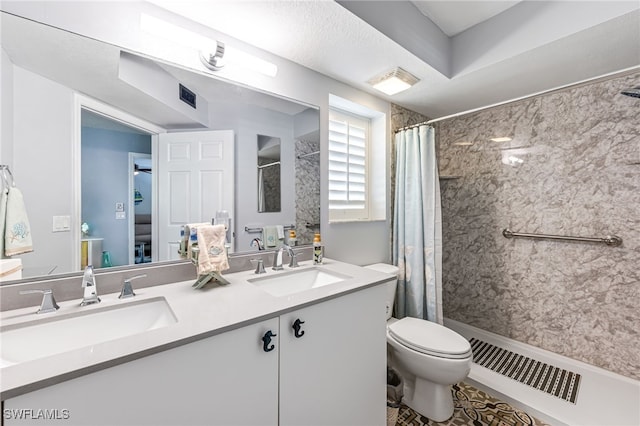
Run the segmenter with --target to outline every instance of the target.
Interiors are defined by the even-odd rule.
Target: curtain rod
[[[268,167],[281,164],[281,162],[280,161],[276,161],[274,162],[259,166],[257,166],[258,169],[262,169]]]
[[[434,120],[429,120],[427,121],[426,121],[411,125],[400,128],[394,131],[396,132],[393,133],[397,133],[406,130],[424,125],[428,125],[430,127],[434,127],[430,125]]]

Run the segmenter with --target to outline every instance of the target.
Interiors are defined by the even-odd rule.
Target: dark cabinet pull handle
[[[269,352],[273,350],[275,347],[272,343],[270,346],[271,340],[271,338],[277,336],[276,334],[272,333],[272,331],[270,330],[266,332],[262,338],[263,344],[263,349],[265,352]]]
[[[304,324],[304,321],[299,320],[301,319],[296,319],[296,320],[293,324],[292,328],[294,329],[294,334],[296,338],[298,338],[302,337],[305,333],[305,331],[301,331],[301,325]]]

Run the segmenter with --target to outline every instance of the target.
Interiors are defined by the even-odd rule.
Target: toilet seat
[[[463,337],[457,333],[439,324],[416,318],[406,317],[388,325],[389,334],[400,344],[421,353],[442,358],[457,359],[463,359],[471,356],[472,352],[470,343]]]

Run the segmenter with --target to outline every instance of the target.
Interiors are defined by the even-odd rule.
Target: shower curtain
[[[394,264],[399,267],[399,275],[395,309],[395,317],[400,318],[407,316],[425,319],[442,324],[442,258],[441,215],[440,192],[436,159],[434,128],[424,125],[419,127],[405,130],[396,134],[396,180],[392,255]]]
[[[265,196],[264,181],[263,170],[262,168],[258,168],[258,212],[265,212]]]

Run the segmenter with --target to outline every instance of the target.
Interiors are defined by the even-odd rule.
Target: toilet
[[[417,412],[435,421],[444,421],[452,416],[454,407],[451,386],[467,377],[470,370],[472,359],[472,352],[470,344],[463,336],[441,325],[421,319],[407,317],[402,319],[392,318],[392,312],[396,293],[397,279],[388,284],[387,299],[387,334],[388,364],[399,373],[404,381],[402,402]],[[399,267],[386,264],[376,264],[365,267],[397,276]]]

